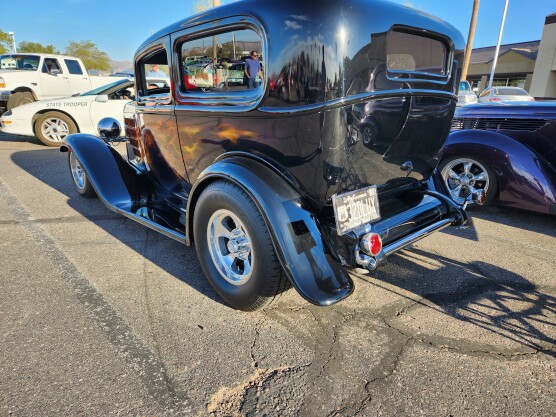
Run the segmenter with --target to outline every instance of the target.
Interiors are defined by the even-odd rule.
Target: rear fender
[[[258,161],[236,156],[221,160],[206,169],[200,176],[191,191],[186,212],[186,243],[191,244],[194,239],[192,228],[196,203],[204,188],[213,181],[224,179],[233,183],[244,190],[254,201],[263,215],[272,239],[275,250],[282,266],[293,285],[303,298],[314,304],[321,305],[329,305],[337,302],[350,295],[353,290],[353,282],[340,263],[332,256],[330,247],[323,237],[320,226],[315,216],[307,207],[299,193],[278,174]]]
[[[131,166],[117,151],[100,139],[92,135],[86,134],[74,134],[66,137],[64,145],[59,149],[63,152],[72,151],[79,160],[97,194],[106,205],[113,210],[120,213],[130,213],[133,207],[147,192],[147,184],[142,173]]]
[[[443,154],[443,159],[459,155],[468,155],[475,156],[489,165],[496,173],[499,186],[499,198],[501,203],[526,209],[548,213],[550,206],[556,202],[556,179],[553,170],[544,159],[540,158],[531,150],[519,142],[505,135],[493,131],[473,130],[463,130],[450,133]]]

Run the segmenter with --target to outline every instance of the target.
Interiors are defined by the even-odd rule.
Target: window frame
[[[170,105],[173,100],[173,89],[172,66],[170,50],[170,36],[167,35],[153,42],[143,49],[140,55],[136,56],[134,64],[135,72],[135,77],[136,101],[141,106]],[[170,73],[168,80],[170,87],[169,92],[142,95],[142,91],[148,91],[146,81],[145,65],[144,61],[160,53],[163,50],[166,54],[166,65],[168,65]]]
[[[78,60],[74,59],[64,58],[64,62],[68,70],[69,75],[84,75],[83,69],[80,64]],[[72,72],[70,65],[68,64],[69,62],[74,63],[75,63],[80,72],[76,73]]]
[[[447,84],[451,79],[455,61],[454,58],[455,53],[453,41],[444,35],[435,32],[409,26],[401,25],[394,25],[388,30],[386,38],[386,49],[384,58],[385,62],[387,78],[391,81],[404,82],[423,82],[441,84]],[[387,62],[388,48],[388,35],[393,32],[404,33],[433,40],[442,43],[445,48],[446,52],[444,59],[444,74],[437,74],[424,71],[412,71],[396,70],[388,68]]]
[[[176,105],[181,110],[217,112],[242,112],[251,110],[257,107],[266,95],[268,90],[268,76],[267,71],[270,67],[269,62],[267,35],[261,23],[252,17],[240,15],[190,27],[174,33],[171,36],[173,66],[177,69],[173,74],[172,82],[176,85],[175,91]],[[255,90],[228,91],[224,90],[215,93],[193,92],[186,92],[182,90],[182,81],[183,65],[181,59],[182,45],[188,41],[230,32],[236,30],[251,30],[259,36],[261,43],[261,49],[260,53],[264,58],[263,65],[264,69],[261,87]]]

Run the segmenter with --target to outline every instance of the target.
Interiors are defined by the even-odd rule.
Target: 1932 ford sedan
[[[453,27],[429,15],[382,1],[364,0],[280,0],[247,0],[216,8],[178,22],[155,34],[137,49],[134,65],[138,92],[136,101],[126,106],[124,117],[127,152],[125,159],[110,145],[110,138],[119,136],[119,128],[110,120],[99,123],[101,138],[80,134],[69,135],[61,151],[69,151],[69,166],[79,193],[87,197],[97,194],[109,208],[196,249],[203,270],[210,283],[226,302],[237,309],[254,310],[267,304],[292,284],[308,302],[327,306],[348,297],[354,288],[347,268],[375,269],[387,256],[447,225],[460,226],[466,223],[466,212],[449,198],[436,168],[455,108],[463,39]],[[227,63],[243,68],[241,58],[256,50],[262,76],[249,90],[244,73],[234,74]],[[148,85],[145,78],[154,63],[170,76],[171,88]],[[362,113],[374,136],[365,140],[356,113]],[[481,194],[469,197],[481,201]]]

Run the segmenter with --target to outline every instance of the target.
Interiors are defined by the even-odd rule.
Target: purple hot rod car
[[[482,188],[486,193],[486,204],[496,203],[501,205],[556,215],[556,103],[544,102],[511,104],[479,104],[462,107],[456,111],[452,127],[439,168],[453,200],[461,202],[468,194]]]

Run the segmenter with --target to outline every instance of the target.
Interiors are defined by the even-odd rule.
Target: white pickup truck
[[[27,54],[12,54],[0,55],[0,115],[3,107],[9,110],[18,106],[40,100],[59,98],[79,94],[116,81],[118,78],[111,77],[89,76],[85,67],[80,59],[68,56],[47,54],[31,53]]]

